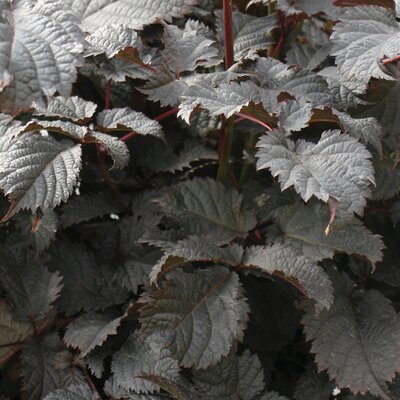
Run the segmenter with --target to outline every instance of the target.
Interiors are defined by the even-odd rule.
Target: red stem
[[[257,118],[247,114],[241,113],[240,112],[235,114],[238,116],[239,116],[244,119],[249,120],[258,124],[262,126],[268,130],[271,131],[274,129],[272,128],[266,123]]]
[[[154,118],[154,120],[159,121],[160,121],[172,115],[177,113],[179,110],[178,106],[169,110]]]
[[[392,58],[386,58],[382,59],[382,63],[385,65],[395,62],[400,61],[400,55],[398,55]]]
[[[97,398],[97,400],[101,400],[102,398],[88,372],[86,368],[83,368],[83,372],[86,380],[89,386],[94,393]]]
[[[234,61],[233,42],[233,33],[232,10],[232,0],[223,0],[223,7],[224,29],[224,41],[225,63],[225,69],[229,69],[233,65]]]
[[[126,142],[130,140],[132,138],[137,136],[138,134],[137,132],[133,131],[131,131],[120,138],[121,141]]]

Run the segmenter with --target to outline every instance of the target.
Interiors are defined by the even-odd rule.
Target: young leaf
[[[385,400],[392,399],[389,395],[386,382],[392,380],[396,372],[400,372],[400,318],[388,299],[376,290],[355,290],[353,282],[344,274],[334,273],[333,277],[335,293],[334,302],[329,310],[324,310],[317,317],[311,310],[306,314],[303,320],[307,340],[312,340],[312,352],[316,354],[316,361],[319,370],[326,370],[330,377],[335,380],[339,388],[349,387],[352,392],[364,394],[368,392]]]
[[[109,313],[98,314],[90,313],[91,314],[86,313],[81,315],[71,323],[68,326],[64,338],[65,343],[69,346],[81,349],[80,357],[84,357],[89,353],[97,346],[101,346],[109,335],[114,335],[117,333],[117,329],[121,322],[121,317],[117,317],[113,314]]]
[[[192,6],[196,2],[193,0],[154,0],[150,3],[146,0],[107,0],[100,2],[96,0],[86,0],[83,2],[79,0],[68,0],[77,16],[81,17],[82,26],[84,30],[91,32],[100,27],[113,24],[124,24],[133,29],[142,29],[144,25],[152,23],[158,19],[163,19],[171,23],[173,17],[180,17],[189,12]]]
[[[284,243],[300,250],[302,254],[315,260],[319,261],[325,258],[332,258],[335,252],[343,252],[349,254],[356,254],[366,258],[373,264],[382,260],[383,255],[382,250],[384,246],[380,236],[372,234],[362,223],[359,219],[354,218],[343,220],[337,217],[330,227],[330,233],[324,234],[329,223],[329,211],[328,207],[322,207],[317,203],[306,205],[299,203],[291,206],[280,208],[276,214],[276,222],[283,236]]]
[[[10,196],[11,206],[3,220],[9,219],[21,209],[29,209],[35,212],[38,208],[42,210],[55,207],[68,198],[72,191],[77,181],[81,166],[81,148],[79,144],[73,145],[69,142],[59,142],[52,138],[39,135],[27,135],[17,137],[10,142],[6,149],[2,151],[0,159],[0,187],[6,194]]]
[[[373,6],[365,7],[349,7],[340,18],[341,21],[335,26],[331,39],[334,44],[332,54],[336,56],[336,62],[342,75],[342,79],[345,83],[347,87],[356,93],[364,93],[371,78],[379,78],[388,80],[393,78],[383,72],[379,65],[379,60],[385,57],[392,58],[398,54],[399,27],[392,10],[383,7]]]
[[[317,144],[310,143],[300,140],[295,143],[289,139],[286,139],[283,133],[275,132],[263,136],[258,143],[259,150],[257,154],[257,170],[269,168],[273,176],[278,176],[283,191],[292,185],[306,202],[313,196],[327,202],[331,196],[340,202],[340,210],[349,213],[355,212],[361,216],[366,202],[365,198],[371,195],[370,187],[374,180],[372,164],[368,159],[372,157],[365,147],[355,139],[347,135],[341,135],[339,131],[325,131]]]
[[[252,400],[257,399],[265,387],[263,370],[260,361],[256,355],[251,355],[247,349],[239,358],[233,350],[227,357],[222,358],[219,363],[204,370],[195,370],[193,378],[198,394],[200,400]]]
[[[148,335],[154,333],[166,333],[170,335],[171,346],[174,350],[173,357],[179,360],[180,365],[187,367],[206,368],[210,365],[216,364],[222,357],[228,354],[234,342],[242,339],[249,309],[244,299],[237,274],[231,272],[225,268],[215,266],[211,269],[199,270],[192,273],[188,273],[178,270],[170,273],[160,290],[155,289],[147,292],[141,298],[141,316],[142,332]]]
[[[0,7],[3,11],[0,17],[1,54],[0,71],[0,100],[3,111],[16,112],[30,107],[33,100],[42,101],[42,95],[50,96],[57,92],[63,95],[69,95],[77,75],[77,68],[81,62],[80,54],[83,50],[84,38],[71,11],[62,0],[39,0],[33,3],[28,0],[23,0],[12,4],[6,0],[1,0]]]
[[[243,259],[242,264],[250,268],[256,268],[264,272],[280,276],[299,289],[302,293],[316,301],[316,308],[319,311],[325,308],[329,309],[333,301],[332,289],[332,285],[329,278],[321,267],[313,260],[303,256],[299,256],[298,252],[289,246],[284,246],[279,244],[275,244],[270,247],[253,246],[246,249]]]
[[[115,381],[118,385],[127,390],[131,390],[140,393],[148,393],[160,390],[160,386],[153,382],[166,381],[172,383],[180,379],[179,372],[179,367],[177,361],[171,358],[171,351],[165,347],[165,341],[159,336],[155,336],[145,339],[135,332],[128,339],[122,347],[121,350],[114,354],[112,365],[112,369]]]
[[[163,210],[166,214],[176,218],[182,226],[185,234],[190,235],[202,235],[210,240],[219,243],[226,243],[237,237],[243,236],[254,227],[256,222],[254,216],[248,211],[242,209],[242,196],[233,189],[226,190],[223,185],[209,178],[198,178],[170,188],[160,200],[160,204]]]

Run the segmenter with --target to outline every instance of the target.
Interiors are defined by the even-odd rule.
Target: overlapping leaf
[[[244,235],[254,227],[256,221],[253,215],[249,211],[242,209],[242,197],[233,189],[227,190],[219,183],[209,178],[199,179],[185,182],[168,190],[160,200],[160,203],[165,213],[178,219],[186,235],[202,235],[210,240],[214,240],[219,243],[223,243]]]
[[[340,18],[341,21],[335,27],[331,39],[334,44],[332,54],[336,56],[336,62],[346,86],[356,93],[364,93],[371,78],[393,79],[389,75],[385,74],[378,64],[383,57],[392,58],[398,54],[398,41],[400,36],[400,32],[398,24],[395,20],[395,16],[392,10],[383,7],[373,6],[365,7],[349,7]]]
[[[163,38],[164,48],[161,52],[161,56],[164,62],[169,67],[167,68],[177,76],[186,71],[194,71],[197,66],[214,64],[219,63],[218,50],[214,45],[214,41],[207,38],[191,29],[190,24],[186,24],[185,29],[181,30],[175,26],[165,24]]]
[[[375,235],[365,227],[359,219],[353,218],[347,220],[343,220],[336,218],[330,227],[328,235],[325,233],[329,222],[329,211],[328,207],[322,207],[317,203],[306,205],[299,203],[294,205],[281,208],[276,212],[276,222],[282,234],[284,243],[300,250],[302,254],[315,260],[319,261],[325,258],[332,258],[335,252],[344,252],[350,254],[356,254],[366,258],[373,264],[382,260],[383,255],[382,253],[383,243],[379,235]]]
[[[121,316],[118,317],[110,313],[105,313],[101,314],[83,314],[73,321],[72,323],[68,325],[64,338],[65,343],[69,346],[79,348],[81,352],[81,357],[83,357],[92,351],[95,347],[103,344],[103,343],[109,335],[114,335],[117,333],[117,329],[121,322]]]
[[[4,219],[9,218],[22,209],[29,209],[34,212],[38,209],[44,210],[48,208],[54,208],[69,197],[77,181],[81,166],[81,148],[79,144],[74,145],[70,142],[60,142],[50,137],[38,135],[27,135],[13,139],[0,155],[0,187],[10,199],[12,205]]]
[[[30,321],[19,321],[15,319],[6,301],[4,299],[0,301],[0,324],[1,328],[0,333],[0,365],[2,364],[1,360],[6,360],[8,359],[7,355],[13,355],[19,348],[19,344],[11,345],[14,343],[23,342],[34,334],[34,328]]]
[[[170,22],[173,17],[180,17],[191,10],[191,5],[195,4],[195,0],[155,0],[150,3],[146,0],[107,0],[100,2],[96,0],[68,0],[76,14],[80,17],[83,29],[87,31],[91,32],[100,27],[113,24],[125,24],[132,29],[142,29],[144,25],[150,24],[157,19],[164,19]]]
[[[81,31],[74,16],[62,0],[40,0],[33,3],[28,0],[12,3],[6,0],[1,0],[0,5],[2,12],[0,17],[1,47],[0,60],[0,100],[3,110],[14,112],[31,107],[32,100],[41,101],[44,94],[50,96],[57,92],[63,95],[69,95],[77,75],[77,68],[81,62],[79,55],[83,50],[84,39]]]
[[[110,110],[105,110],[100,113],[97,118],[97,123],[100,127],[101,130],[109,131],[116,130],[127,130],[136,132],[141,135],[151,135],[159,138],[163,137],[161,125],[158,122],[147,117],[142,113],[134,111],[129,108],[115,108]]]
[[[100,192],[95,194],[86,194],[71,198],[66,204],[61,207],[61,211],[60,222],[63,228],[67,227],[96,218],[101,217],[122,211],[124,208],[124,202],[107,192]]]
[[[233,24],[234,56],[236,60],[240,60],[240,58],[247,56],[251,57],[254,56],[257,50],[266,50],[274,41],[270,34],[278,25],[277,16],[273,15],[259,18],[237,11],[232,14]],[[224,40],[223,21],[222,12],[216,12],[217,16],[217,34],[219,40],[222,44]]]
[[[347,135],[341,135],[339,131],[325,131],[317,144],[299,140],[295,143],[279,132],[271,133],[262,137],[258,143],[259,150],[257,154],[258,159],[257,166],[258,170],[269,168],[273,176],[278,176],[283,191],[291,186],[300,194],[304,201],[308,201],[313,196],[327,202],[331,196],[340,203],[340,210],[349,213],[356,213],[361,215],[367,199],[371,193],[371,186],[374,182],[373,167],[369,159],[371,155],[364,146],[355,139]]]
[[[295,400],[304,400],[315,399],[322,400],[326,399],[327,400],[330,398],[334,388],[334,382],[329,380],[327,374],[323,372],[319,373],[314,365],[309,365],[306,371],[302,375],[296,386],[296,390],[294,396]]]
[[[127,390],[131,390],[140,393],[148,393],[161,390],[158,383],[164,381],[172,383],[180,380],[179,371],[179,367],[177,361],[171,358],[171,351],[165,347],[165,342],[160,336],[154,336],[147,340],[135,333],[130,336],[121,349],[113,357],[112,369],[115,381],[118,385]]]
[[[249,310],[243,296],[237,274],[231,272],[225,268],[215,266],[211,269],[196,271],[192,273],[188,273],[178,270],[170,273],[161,290],[152,290],[142,297],[141,320],[143,333],[148,334],[157,332],[170,334],[171,345],[174,350],[173,356],[178,359],[181,365],[188,367],[205,368],[218,362],[222,356],[227,356],[234,341],[242,338]]]
[[[52,271],[58,271],[63,278],[64,287],[57,302],[61,310],[70,315],[75,313],[83,309],[87,311],[92,310],[99,310],[116,303],[122,303],[126,298],[128,293],[123,288],[117,280],[114,270],[106,265],[98,263],[93,253],[86,248],[82,243],[76,244],[67,241],[56,243],[51,249],[51,257],[49,262],[49,266]]]
[[[328,276],[324,271],[316,262],[309,258],[299,255],[298,252],[289,246],[284,246],[277,243],[270,247],[254,246],[247,248],[244,255],[242,263],[246,266],[252,268],[256,268],[264,272],[271,274],[275,274],[282,277],[299,289],[302,293],[316,301],[316,307],[319,311],[325,308],[329,308],[333,301],[332,286]]]
[[[123,24],[113,24],[101,26],[85,39],[93,46],[86,52],[90,55],[95,54],[105,53],[108,58],[112,58],[121,51],[128,48],[135,49],[134,51],[142,47],[141,41],[138,35],[134,30]]]
[[[330,377],[335,380],[339,388],[349,387],[354,393],[370,393],[382,399],[387,400],[391,399],[388,391],[386,382],[392,380],[396,372],[400,371],[400,318],[388,299],[376,290],[363,291],[354,289],[354,284],[346,275],[333,273],[335,293],[334,302],[330,309],[324,311],[317,317],[311,310],[304,318],[305,332],[307,340],[312,340],[312,352],[316,353],[316,360],[319,370],[326,370]]]
[[[42,340],[35,342],[24,348],[21,356],[23,368],[23,382],[27,400],[40,400],[44,398],[52,398],[50,393],[64,385],[62,383],[70,381],[74,384],[78,384],[83,383],[83,377],[78,370],[71,368],[64,370],[60,368],[56,368],[55,361],[56,354],[64,350],[64,347],[61,341],[55,333],[46,336]]]
[[[46,400],[95,400],[98,398],[97,394],[93,392],[87,384],[78,384],[80,385],[74,384],[76,385],[71,385],[65,388],[56,390],[44,398]]]
[[[198,261],[203,262],[221,263],[236,266],[240,264],[243,253],[242,247],[235,244],[222,248],[217,246],[211,240],[207,240],[200,236],[190,236],[189,238],[164,244],[163,247],[165,251],[164,255],[153,267],[150,276],[151,283],[157,282],[159,275],[164,274],[169,271],[178,266],[188,262],[194,262]],[[153,245],[159,246],[160,242],[148,240]]]
[[[247,349],[239,358],[233,351],[228,356],[223,358],[219,363],[204,370],[195,370],[193,378],[200,400],[250,400],[257,399],[265,387],[263,372],[260,361],[256,355],[251,355]]]
[[[50,97],[45,108],[43,105],[37,104],[35,108],[35,115],[42,115],[48,117],[57,117],[68,118],[74,121],[83,121],[92,117],[96,110],[97,106],[94,102],[86,101],[81,98],[77,96],[73,96],[68,98],[61,96],[55,97]]]
[[[8,301],[13,310],[15,317],[22,320],[33,320],[42,318],[52,309],[52,304],[59,295],[61,288],[61,276],[56,272],[51,274],[48,270],[42,263],[31,263],[32,253],[22,250],[8,251],[2,253],[0,264],[0,282],[7,295]]]

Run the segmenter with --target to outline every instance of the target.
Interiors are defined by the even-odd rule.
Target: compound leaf
[[[201,270],[189,273],[178,270],[171,272],[159,290],[155,289],[147,292],[141,297],[141,318],[142,330],[145,334],[160,333],[164,332],[170,335],[169,340],[174,351],[173,356],[178,359],[181,365],[187,367],[205,368],[218,362],[222,356],[227,356],[234,341],[242,339],[249,309],[244,299],[237,274],[231,272],[225,268],[215,266],[211,269]]]
[[[306,202],[313,196],[327,202],[331,196],[340,203],[340,210],[349,213],[356,213],[361,215],[366,202],[365,198],[371,195],[370,185],[374,182],[373,168],[370,160],[371,156],[365,147],[355,139],[347,135],[343,135],[338,131],[325,131],[317,144],[298,140],[295,144],[291,139],[286,139],[282,132],[272,132],[262,137],[258,142],[257,165],[258,170],[269,168],[274,177],[278,175],[282,191],[292,186]]]

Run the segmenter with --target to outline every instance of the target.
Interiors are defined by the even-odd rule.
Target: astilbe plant
[[[146,400],[325,400],[400,399],[400,266],[399,262],[400,180],[400,12],[394,0],[237,0],[103,0],[0,0],[0,214],[0,399],[54,400],[123,399]]]

